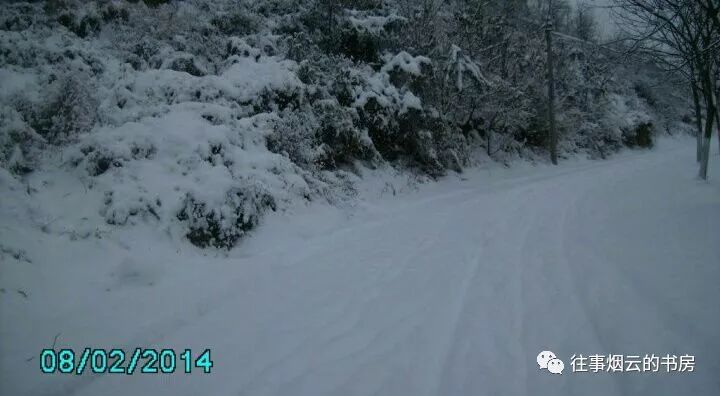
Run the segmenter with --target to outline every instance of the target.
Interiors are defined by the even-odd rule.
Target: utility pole
[[[557,150],[558,139],[555,120],[555,89],[554,72],[552,48],[552,43],[553,25],[549,16],[548,19],[545,30],[547,46],[547,67],[548,89],[548,118],[549,126],[548,147],[553,165],[558,165]]]

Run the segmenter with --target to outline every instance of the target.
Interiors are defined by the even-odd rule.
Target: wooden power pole
[[[548,89],[548,118],[549,126],[548,147],[551,156],[551,160],[554,165],[558,165],[557,150],[558,139],[555,120],[555,92],[554,87],[555,83],[554,78],[554,72],[552,46],[553,25],[549,17],[545,31],[547,46],[547,67]]]

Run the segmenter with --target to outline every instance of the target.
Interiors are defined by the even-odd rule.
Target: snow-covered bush
[[[373,1],[349,1],[337,3],[333,1],[319,0],[301,16],[303,23],[316,38],[316,42],[324,51],[329,53],[340,54],[356,62],[375,64],[379,63],[382,52],[391,46],[392,33],[400,28],[405,19],[393,14],[388,14],[381,7],[381,3]]]
[[[356,160],[372,161],[376,159],[377,152],[366,130],[358,127],[358,119],[357,112],[352,108],[342,107],[336,99],[320,100],[315,103],[313,109],[319,121],[319,137],[322,153],[319,162],[323,169],[335,169],[340,165],[352,164]]]
[[[605,105],[605,115],[601,121],[601,125],[608,130],[613,131],[615,136],[621,143],[631,147],[637,146],[644,147],[652,146],[652,136],[653,126],[650,108],[644,102],[641,98],[634,96],[623,96],[616,94],[610,94]]]
[[[20,104],[20,110],[34,131],[51,143],[58,144],[66,143],[79,134],[87,132],[95,125],[97,103],[88,84],[79,78],[72,76],[64,76],[54,81],[46,87],[47,100],[36,105],[30,104]]]
[[[38,150],[44,141],[43,137],[38,135],[32,128],[25,123],[22,116],[15,109],[4,106],[0,109],[0,144],[0,167],[7,169],[13,174],[22,175],[30,172],[34,169]]]
[[[259,223],[265,213],[308,200],[323,199],[333,202],[352,195],[361,167],[386,164],[436,177],[468,166],[475,150],[487,151],[482,157],[505,161],[517,155],[545,156],[548,135],[544,44],[542,36],[516,18],[532,11],[521,2],[414,2],[390,0],[251,0],[115,1],[47,0],[9,3],[0,16],[0,166],[20,180],[37,170],[60,169],[81,181],[94,201],[93,211],[108,224],[118,227],[146,223],[201,247],[230,248]],[[680,92],[654,88],[664,78],[654,73],[617,72],[608,60],[579,45],[557,44],[557,116],[561,153],[587,152],[600,158],[627,145],[646,146],[655,134],[675,127],[688,114]]]
[[[199,105],[176,105],[168,114],[158,117],[148,117],[138,122],[128,122],[119,127],[105,127],[68,152],[67,164],[85,170],[87,177],[92,179],[91,188],[105,190],[105,198],[100,211],[107,223],[115,225],[130,225],[140,221],[157,223],[161,227],[178,228],[172,224],[181,225],[179,232],[197,246],[230,248],[246,233],[255,226],[266,211],[275,209],[296,197],[307,197],[313,194],[302,173],[283,156],[273,154],[265,149],[265,136],[271,129],[272,116],[258,116],[238,121],[227,119],[215,125],[202,114],[211,115],[213,109]]]
[[[268,210],[276,210],[276,203],[272,195],[256,188],[236,189],[227,192],[225,199],[218,207],[215,203],[208,203],[196,200],[193,196],[188,195],[181,210],[177,215],[178,220],[186,222],[189,228],[187,236],[191,243],[202,248],[211,247],[231,249],[244,234],[257,226],[262,215]]]
[[[450,120],[439,115],[432,106],[424,105],[420,95],[432,97],[435,91],[428,88],[434,81],[432,60],[423,56],[413,56],[404,51],[397,54],[386,54],[383,58],[385,62],[377,73],[368,69],[361,73],[354,73],[353,83],[348,84],[351,88],[351,106],[357,109],[361,127],[368,129],[368,134],[379,153],[388,161],[400,161],[417,167],[432,176],[440,176],[448,169],[459,170],[466,162],[466,141],[459,128],[455,128]]]
[[[259,24],[258,20],[247,13],[243,12],[239,12],[235,12],[230,14],[220,15],[211,20],[212,25],[218,29],[222,34],[232,36],[245,36],[257,32],[259,28]]]
[[[294,163],[306,169],[312,169],[317,163],[319,155],[319,148],[317,142],[317,132],[320,128],[319,124],[313,114],[307,111],[292,112],[286,114],[282,117],[275,121],[272,133],[267,136],[267,147],[272,152],[286,156]]]
[[[170,2],[172,0],[127,0],[128,2],[133,3],[137,3],[140,1],[144,3],[146,5],[150,7],[156,7]]]

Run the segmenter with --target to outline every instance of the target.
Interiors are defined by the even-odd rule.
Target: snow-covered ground
[[[720,394],[720,168],[715,156],[709,184],[695,179],[694,144],[690,139],[662,140],[653,152],[628,152],[608,161],[568,161],[559,167],[481,168],[397,195],[366,196],[350,209],[318,205],[271,215],[250,238],[228,254],[200,250],[183,241],[142,225],[82,236],[82,232],[42,232],[36,209],[51,207],[59,214],[87,210],[79,181],[47,172],[34,176],[33,183],[44,183],[43,194],[27,195],[11,180],[3,178],[0,212],[0,240],[4,249],[0,266],[0,394],[5,395],[394,395],[521,395]],[[197,352],[211,347],[214,366],[211,374],[41,375],[39,353],[54,344],[56,348],[191,348]],[[654,355],[695,355],[694,373],[571,373],[569,358],[572,354]],[[550,349],[565,361],[566,371],[560,376],[538,370],[535,358],[539,351]]]

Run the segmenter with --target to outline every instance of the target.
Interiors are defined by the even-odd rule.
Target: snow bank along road
[[[319,207],[299,214],[273,216],[252,239],[226,257],[214,257],[181,244],[154,240],[138,231],[118,235],[116,241],[88,242],[78,247],[62,248],[67,242],[47,243],[54,253],[34,261],[39,281],[24,280],[35,292],[28,298],[2,295],[2,395],[36,394],[121,395],[494,395],[720,395],[720,171],[716,164],[712,183],[696,181],[691,140],[665,141],[651,152],[629,153],[605,162],[578,161],[563,166],[481,171],[420,188],[420,192],[368,202],[350,212]],[[59,333],[57,347],[137,347],[212,349],[212,374],[47,376],[40,374],[38,353]],[[695,371],[686,373],[640,373],[572,373],[569,359],[572,354],[654,355],[695,355]],[[563,376],[537,370],[536,355],[548,348],[566,362]]]

